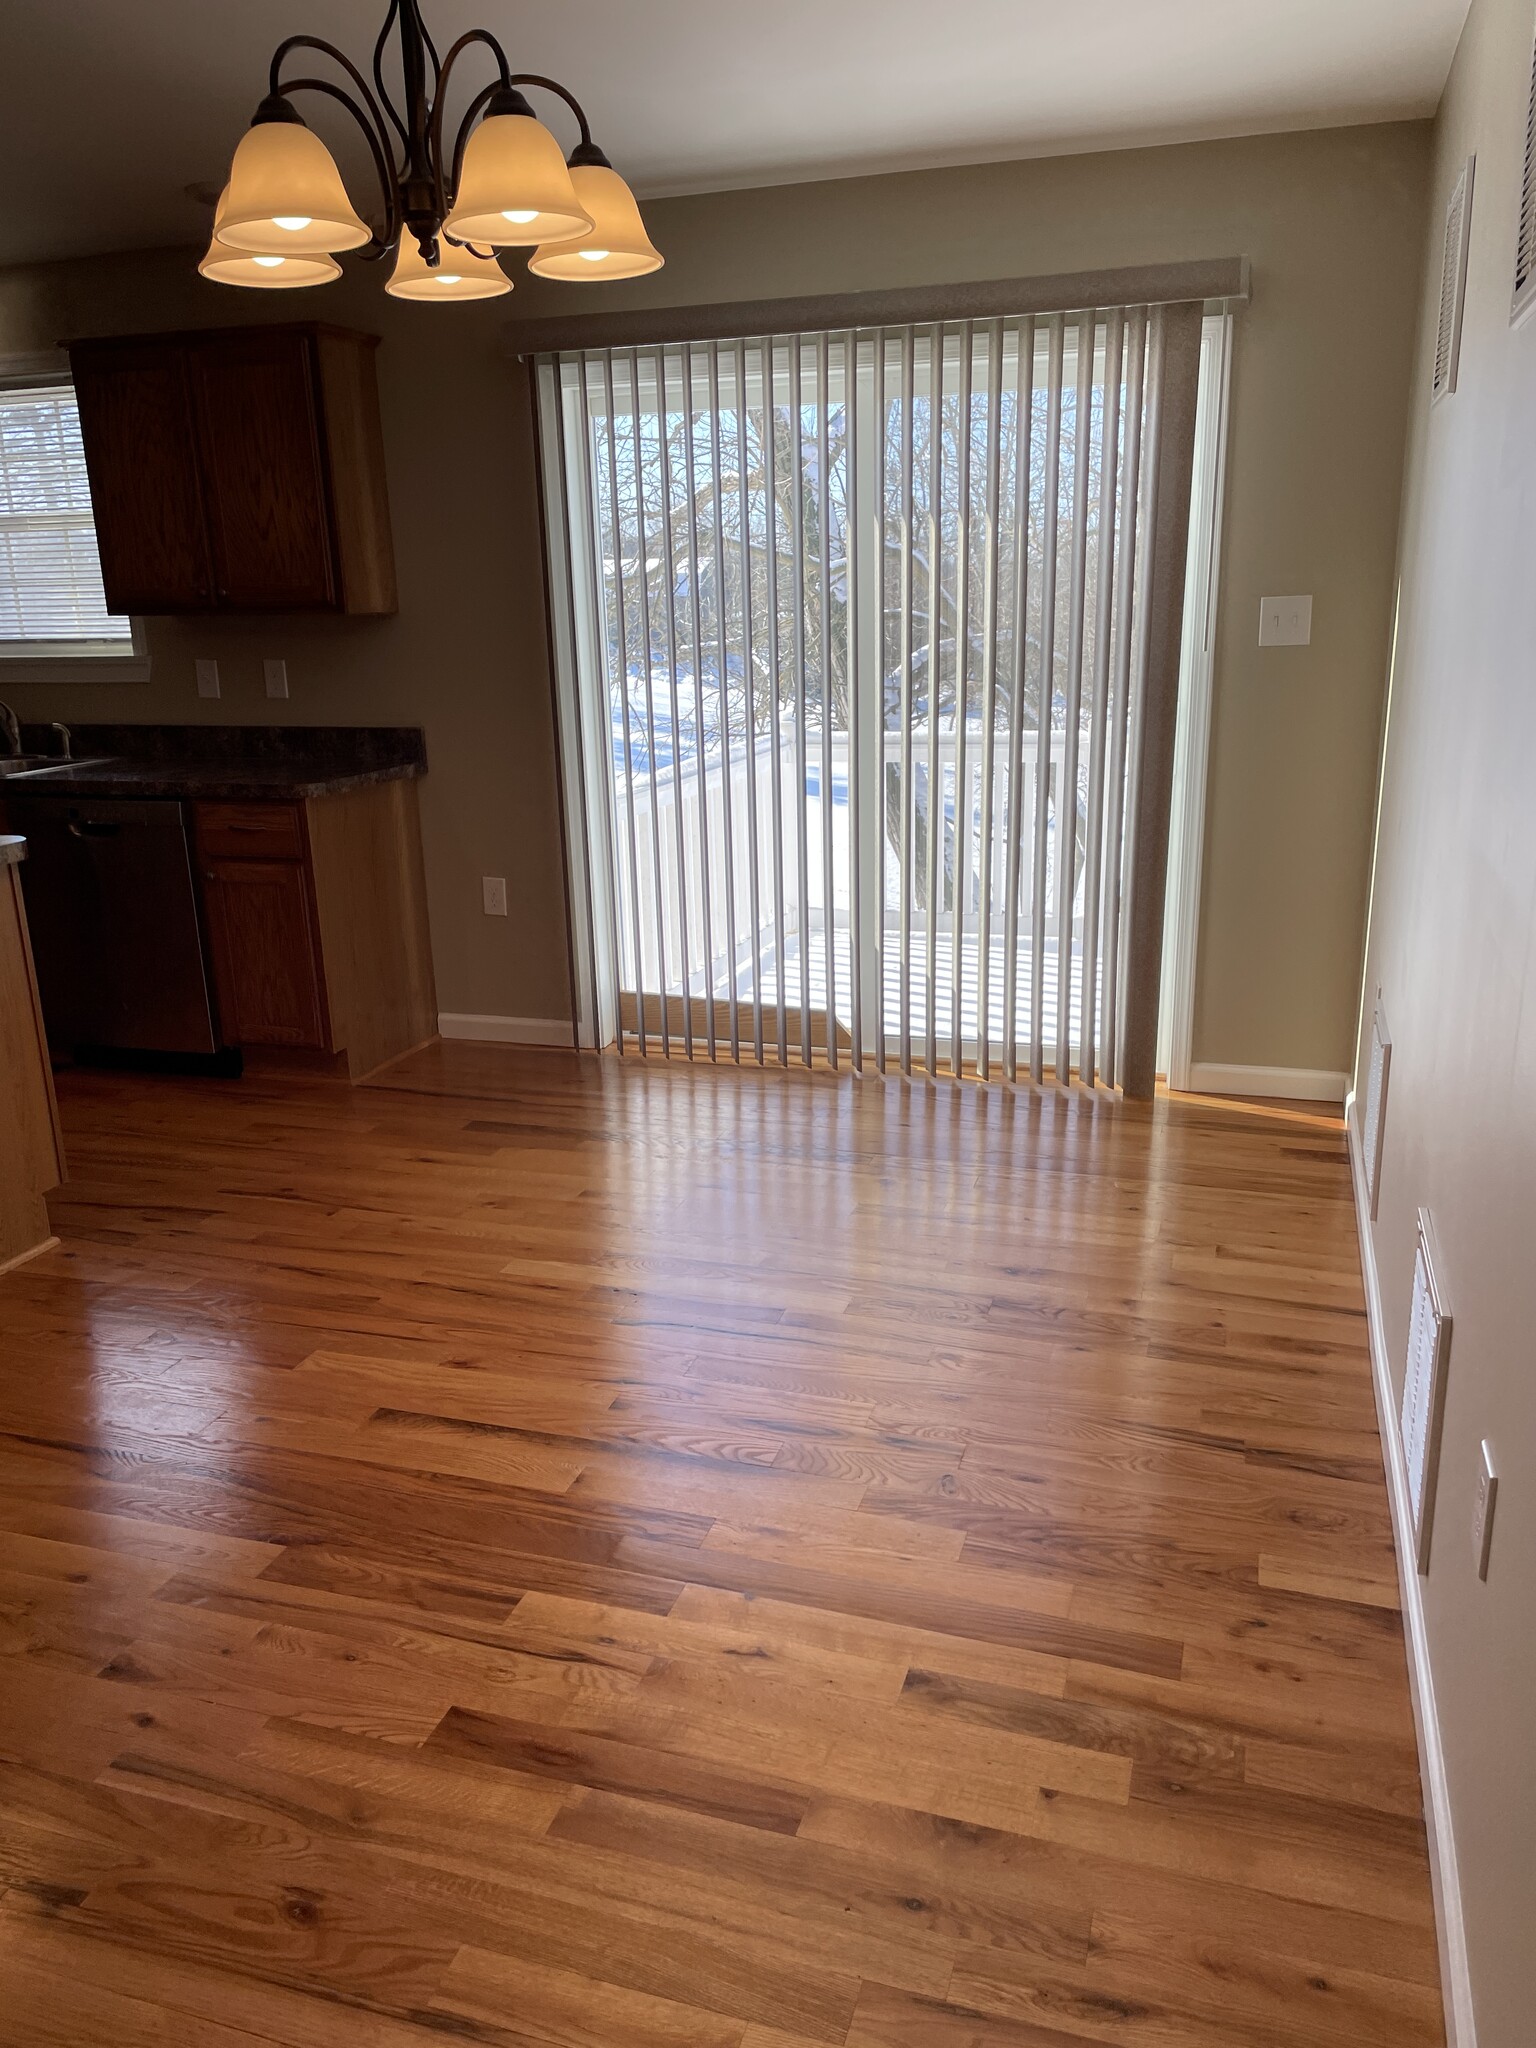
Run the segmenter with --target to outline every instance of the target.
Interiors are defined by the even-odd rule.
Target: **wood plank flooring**
[[[1429,1877],[1344,1149],[1337,1123],[1292,1111],[638,1063],[449,1045],[412,1056],[373,1087],[270,1071],[233,1084],[75,1073],[60,1088],[73,1181],[51,1204],[63,1247],[0,1280],[0,2035],[8,2048],[422,2048],[445,2039],[508,2048],[1077,2048],[1428,2048],[1442,2039]]]

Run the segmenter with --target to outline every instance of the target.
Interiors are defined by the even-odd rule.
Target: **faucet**
[[[8,704],[0,702],[0,733],[4,736],[7,752],[14,758],[19,758],[23,751],[19,722],[16,713]]]
[[[47,729],[60,737],[61,748],[58,759],[68,762],[71,758],[72,735],[69,727],[65,724],[56,721],[50,723]]]

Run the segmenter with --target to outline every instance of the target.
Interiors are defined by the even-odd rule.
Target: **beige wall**
[[[1234,254],[1253,258],[1255,298],[1238,323],[1194,1056],[1217,1062],[1343,1069],[1351,1057],[1397,511],[1402,417],[1423,232],[1427,125],[1400,124],[774,188],[657,202],[647,211],[669,265],[655,277],[603,292],[607,306],[680,303],[924,283]],[[520,278],[516,300],[447,310],[390,303],[371,272],[292,308],[377,330],[402,594],[401,617],[385,623],[154,624],[155,680],[145,689],[14,688],[23,714],[264,720],[260,657],[288,656],[294,719],[423,722],[433,763],[422,797],[441,1002],[446,1009],[534,1017],[565,1013],[567,974],[551,727],[525,388],[496,342],[507,315],[570,310],[573,292]],[[181,255],[55,265],[0,277],[0,351],[35,348],[63,334],[289,316],[289,302],[201,285]],[[1312,648],[1258,655],[1258,598],[1296,590],[1316,597]],[[207,708],[193,694],[192,659],[216,654],[227,672],[225,700]],[[480,915],[478,876],[506,873],[514,910],[505,926]]]
[[[1437,125],[1427,219],[1438,249],[1445,203],[1464,157],[1477,154],[1459,389],[1431,411],[1428,391],[1439,278],[1419,314],[1400,557],[1401,615],[1386,747],[1379,846],[1365,984],[1367,1017],[1379,986],[1394,1042],[1379,1219],[1373,1230],[1392,1369],[1401,1388],[1417,1205],[1431,1208],[1441,1245],[1455,1322],[1426,1617],[1460,1868],[1480,2048],[1521,2048],[1536,2036],[1536,1393],[1536,1259],[1536,714],[1536,317],[1512,332],[1508,320],[1532,36],[1532,0],[1474,0]],[[1490,1577],[1478,1583],[1469,1538],[1480,1439],[1491,1441],[1502,1473]]]

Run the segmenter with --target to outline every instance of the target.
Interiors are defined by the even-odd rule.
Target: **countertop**
[[[72,729],[73,761],[35,773],[0,778],[0,798],[116,798],[224,801],[297,801],[426,773],[425,739],[419,728],[144,726],[78,726]],[[51,734],[44,743],[57,748],[57,737]]]

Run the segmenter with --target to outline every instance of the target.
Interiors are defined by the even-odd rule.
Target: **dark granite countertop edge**
[[[421,762],[398,762],[342,771],[308,771],[296,763],[291,772],[271,771],[259,778],[242,777],[236,767],[200,768],[193,764],[106,764],[99,770],[84,767],[77,777],[50,773],[37,777],[12,777],[0,782],[0,797],[73,799],[90,798],[158,799],[248,802],[305,800],[396,780],[420,778],[426,770]]]

